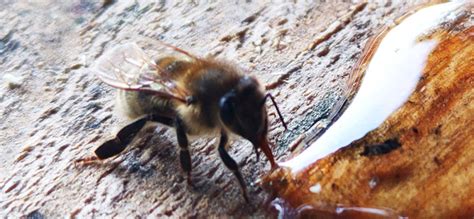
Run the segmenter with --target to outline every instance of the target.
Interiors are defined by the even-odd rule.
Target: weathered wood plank
[[[245,204],[232,173],[225,169],[215,152],[216,139],[196,139],[192,144],[194,187],[188,187],[179,166],[174,132],[161,126],[148,128],[127,152],[100,165],[74,166],[73,160],[91,155],[94,148],[123,123],[113,112],[114,91],[97,80],[88,69],[104,51],[121,42],[142,35],[160,39],[199,55],[213,55],[236,63],[258,77],[275,96],[286,119],[290,125],[290,131],[285,133],[271,109],[270,140],[279,144],[274,150],[279,160],[289,155],[288,144],[300,134],[328,116],[333,106],[345,91],[350,71],[357,60],[367,40],[381,27],[391,22],[413,6],[405,3],[325,3],[302,1],[297,3],[241,2],[174,3],[165,1],[111,2],[102,7],[101,2],[86,1],[61,3],[48,1],[31,3],[7,1],[0,10],[0,71],[14,75],[23,79],[20,87],[13,89],[3,86],[0,91],[0,149],[0,215],[15,217],[31,213],[53,217],[65,216],[78,217],[129,217],[133,216],[178,217],[215,215],[260,216],[268,214],[264,206],[268,195],[259,188],[250,184],[270,169],[265,159],[257,163],[250,143],[237,138],[230,153],[237,160],[250,187],[251,205]]]

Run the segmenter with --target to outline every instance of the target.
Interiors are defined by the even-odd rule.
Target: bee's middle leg
[[[186,128],[183,121],[178,117],[177,117],[175,122],[175,126],[177,135],[178,144],[180,148],[180,161],[182,169],[186,172],[188,176],[187,181],[188,179],[188,184],[191,184],[191,177],[192,163],[190,153],[188,149],[188,141],[186,133]]]

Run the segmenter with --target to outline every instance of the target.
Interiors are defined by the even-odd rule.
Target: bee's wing
[[[100,57],[94,69],[95,72],[102,81],[112,86],[120,89],[136,91],[142,91],[166,98],[173,98],[185,102],[186,92],[182,90],[179,90],[175,83],[171,79],[167,78],[161,69],[156,64],[136,43],[128,43],[117,46]]]

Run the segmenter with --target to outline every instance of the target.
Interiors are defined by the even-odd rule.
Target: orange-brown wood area
[[[279,196],[284,198],[294,209],[300,206],[312,206],[311,210],[300,212],[300,216],[330,215],[337,205],[376,208],[388,208],[393,210],[394,215],[429,218],[437,217],[442,218],[465,217],[474,215],[474,71],[474,27],[465,26],[460,29],[435,33],[431,36],[441,40],[429,57],[422,76],[415,90],[406,103],[388,118],[383,124],[360,140],[315,163],[310,167],[294,176],[285,169],[277,170],[267,177],[264,184]],[[382,143],[390,139],[398,141],[402,146],[386,154],[374,156],[363,156],[366,147]],[[318,184],[322,188],[317,192],[311,192],[310,188]]]

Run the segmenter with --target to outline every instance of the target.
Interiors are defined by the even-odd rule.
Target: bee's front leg
[[[187,179],[189,184],[191,185],[191,177],[192,163],[190,153],[188,149],[188,141],[186,133],[186,128],[184,123],[181,118],[177,117],[176,118],[175,125],[177,136],[178,143],[180,148],[180,161],[182,169],[187,173],[188,177]]]
[[[245,201],[248,203],[249,201],[247,194],[247,190],[246,187],[245,182],[240,172],[237,164],[234,160],[228,153],[225,148],[228,142],[228,138],[227,133],[223,132],[222,130],[221,135],[220,142],[218,147],[218,151],[220,156],[226,167],[232,171],[237,178],[242,190]]]

